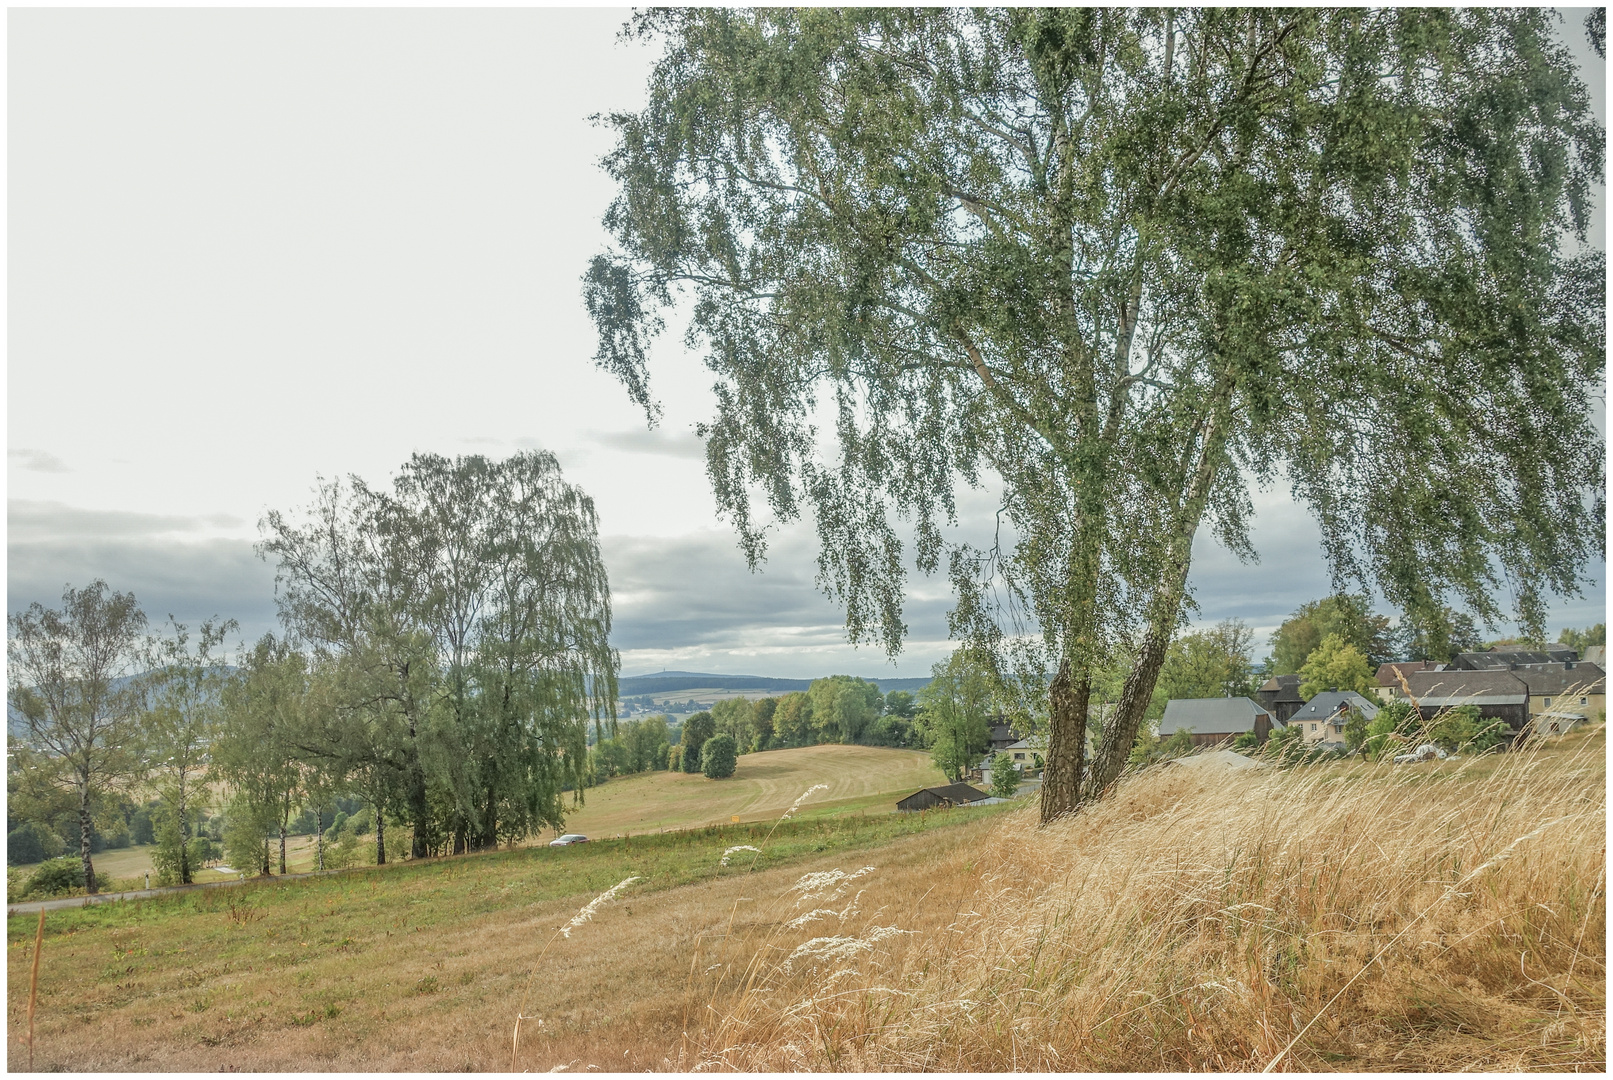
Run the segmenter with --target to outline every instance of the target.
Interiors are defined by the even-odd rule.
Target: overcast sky
[[[810,529],[784,530],[763,573],[751,576],[714,508],[693,426],[709,414],[709,377],[672,331],[661,340],[653,373],[666,418],[652,433],[618,384],[591,364],[595,338],[580,299],[580,273],[607,241],[598,221],[613,192],[597,162],[610,140],[587,116],[640,105],[652,51],[615,39],[625,13],[611,10],[328,10],[12,10],[8,14],[8,609],[58,601],[63,587],[99,576],[137,596],[154,619],[235,616],[249,638],[274,627],[273,571],[252,554],[262,513],[305,505],[317,477],[352,473],[383,484],[413,452],[508,454],[523,447],[546,447],[597,503],[625,674],[672,668],[801,677],[832,673],[919,676],[946,653],[946,581],[913,577],[909,646],[894,669],[877,647],[848,647],[840,610],[813,589],[815,546]],[[1313,520],[1281,491],[1256,493],[1258,565],[1244,566],[1201,535],[1192,580],[1204,622],[1240,616],[1264,636],[1298,605],[1329,591]],[[1605,76],[1570,9],[1564,27],[1605,126]],[[1551,630],[1604,620],[1603,567],[1587,597],[1555,606]],[[964,499],[964,532],[986,529],[996,504],[984,493]]]

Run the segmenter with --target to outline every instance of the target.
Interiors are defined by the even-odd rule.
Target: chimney
[[[1519,666],[1518,661],[1512,661],[1509,665],[1509,670],[1517,670]]]
[[[1564,671],[1573,670],[1575,666],[1575,661],[1570,660],[1564,662]]]

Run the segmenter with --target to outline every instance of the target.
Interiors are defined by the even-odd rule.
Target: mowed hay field
[[[896,800],[918,789],[948,782],[926,752],[851,745],[825,745],[760,752],[739,757],[734,777],[715,781],[698,774],[651,772],[619,778],[585,792],[586,804],[567,819],[567,831],[602,837],[731,822],[735,815],[745,822],[777,819],[804,790],[821,783],[828,789],[814,794],[801,813],[811,816],[863,810],[880,813],[893,811]]]
[[[41,962],[35,1065],[40,1070],[492,1070],[508,1068],[515,1013],[527,992],[519,1068],[537,1070],[571,1062],[608,1069],[670,1068],[693,1060],[681,1033],[704,1016],[685,1017],[690,961],[728,938],[727,917],[783,892],[802,874],[843,864],[929,865],[1002,814],[1003,806],[930,815],[857,815],[699,829],[557,849],[535,848],[364,868],[329,876],[267,881],[48,913]],[[28,990],[37,915],[23,914],[8,919],[8,1066],[25,1069]],[[554,932],[594,897],[631,875],[642,878],[566,940]],[[759,857],[743,851],[723,867],[723,851],[738,844],[765,849]]]

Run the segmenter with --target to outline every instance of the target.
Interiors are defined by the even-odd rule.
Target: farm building
[[[1269,712],[1275,725],[1285,725],[1290,717],[1305,704],[1305,699],[1299,694],[1300,676],[1296,674],[1287,674],[1271,678],[1256,691],[1256,701]]]
[[[1173,699],[1168,702],[1158,730],[1160,738],[1167,738],[1184,729],[1190,734],[1195,746],[1213,746],[1245,732],[1253,732],[1261,743],[1269,736],[1273,726],[1272,715],[1267,709],[1246,697],[1220,697],[1222,698]]]
[[[897,802],[896,807],[899,812],[912,812],[950,806],[965,805],[980,802],[989,798],[989,794],[967,784],[958,783],[944,786],[921,789]]]
[[[1429,720],[1446,709],[1471,704],[1479,709],[1480,719],[1501,719],[1515,731],[1522,730],[1528,720],[1529,687],[1513,671],[1503,668],[1487,670],[1454,670],[1414,673],[1408,677],[1408,687],[1423,719]]]
[[[1565,645],[1546,645],[1541,651],[1506,649],[1498,649],[1458,653],[1452,657],[1448,668],[1461,670],[1484,670],[1505,669],[1522,664],[1560,663],[1579,659],[1577,651]]]
[[[1386,702],[1404,698],[1405,694],[1402,679],[1419,672],[1443,670],[1445,664],[1426,661],[1407,661],[1384,663],[1376,671],[1377,695],[1380,700]]]

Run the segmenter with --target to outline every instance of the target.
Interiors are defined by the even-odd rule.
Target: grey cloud
[[[593,433],[591,437],[594,442],[603,447],[630,453],[642,453],[704,460],[706,453],[704,442],[691,431],[671,432],[661,429],[634,429],[627,431]]]
[[[8,460],[16,463],[20,468],[31,471],[50,473],[63,473],[71,471],[61,459],[43,450],[28,448],[8,448]]]
[[[1310,511],[1284,494],[1256,493],[1257,515],[1250,536],[1260,560],[1246,565],[1212,539],[1205,529],[1195,540],[1190,581],[1199,610],[1195,621],[1210,622],[1232,618],[1242,619],[1257,631],[1257,653],[1262,656],[1268,635],[1304,603],[1331,594],[1333,585],[1320,545],[1320,530]],[[1551,597],[1548,630],[1552,636],[1564,626],[1584,626],[1605,620],[1605,561],[1586,568],[1592,581],[1583,598]],[[1380,596],[1373,595],[1378,610],[1394,619],[1398,614]],[[1510,633],[1515,627],[1504,623],[1497,632]],[[1504,611],[1510,599],[1504,595],[1498,598]]]
[[[778,646],[825,647],[845,645],[844,611],[815,588],[816,542],[807,530],[795,528],[774,540],[767,562],[756,575],[749,572],[731,534],[715,531],[674,538],[603,537],[602,551],[612,583],[615,644],[625,651],[690,649],[744,650]],[[946,638],[945,614],[951,602],[944,596],[910,596],[905,615],[913,640]],[[877,646],[860,650],[879,662],[884,656]]]
[[[133,593],[153,622],[162,622],[169,614],[192,625],[214,615],[239,620],[244,638],[251,639],[275,628],[274,570],[255,556],[252,540],[190,536],[207,526],[236,525],[240,520],[226,515],[191,517],[80,509],[56,503],[15,501],[8,502],[8,611],[16,612],[37,601],[51,608],[59,604],[64,585],[81,587],[100,577],[114,589]]]
[[[19,542],[76,541],[86,537],[109,538],[129,538],[195,532],[210,524],[233,523],[237,520],[217,514],[209,518],[86,509],[55,502],[19,500],[8,500],[8,538],[13,547]]]

